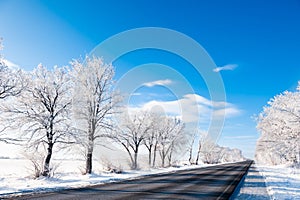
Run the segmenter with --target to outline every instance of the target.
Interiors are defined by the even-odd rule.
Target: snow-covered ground
[[[266,188],[265,179],[262,175],[258,170],[255,165],[253,165],[249,168],[248,172],[237,188],[231,199],[238,200],[253,200],[251,199],[260,200],[269,200],[270,198]]]
[[[284,166],[278,166],[274,167],[266,166],[259,166],[253,165],[249,170],[245,178],[243,183],[240,188],[236,193],[233,199],[240,200],[245,200],[249,199],[262,200],[272,199],[277,200],[300,200],[300,169],[291,168]]]
[[[22,159],[0,159],[0,164],[1,168],[0,173],[0,198],[2,197],[31,192],[41,192],[69,188],[73,188],[116,181],[124,179],[130,179],[151,174],[169,172],[177,170],[183,170],[189,168],[194,168],[200,166],[185,166],[178,168],[173,168],[153,169],[133,171],[127,170],[123,173],[117,174],[105,172],[102,165],[98,162],[94,162],[94,173],[90,175],[81,175],[83,161],[79,160],[53,160],[54,165],[58,166],[53,177],[49,178],[41,177],[37,179],[32,178],[33,171],[32,170],[31,164],[28,160]]]
[[[8,196],[31,192],[42,192],[69,188],[73,188],[116,181],[124,179],[131,179],[142,176],[158,173],[170,172],[172,171],[200,167],[198,166],[185,166],[178,168],[153,169],[133,171],[127,170],[123,173],[117,174],[105,172],[104,167],[100,162],[94,161],[94,173],[90,175],[82,175],[81,171],[84,164],[84,160],[53,160],[53,165],[58,167],[54,171],[54,176],[50,178],[43,178],[33,179],[32,177],[33,173],[30,161],[25,159],[0,159],[0,164],[1,168],[0,173],[0,198]],[[249,170],[240,189],[233,199],[256,199],[260,200],[271,199],[300,199],[300,169],[288,168],[284,166],[275,167],[259,166],[252,166]]]
[[[266,182],[267,189],[271,199],[278,199],[282,200],[285,199],[287,200],[296,199],[300,200],[300,169],[293,168],[289,168],[285,166],[279,166],[273,167],[265,166],[262,166],[258,167],[259,170],[265,178]]]

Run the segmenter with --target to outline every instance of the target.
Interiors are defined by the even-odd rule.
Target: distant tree
[[[141,111],[139,112],[133,113],[128,116],[129,115],[122,115],[119,126],[115,133],[112,137],[113,140],[123,146],[128,154],[130,159],[132,169],[137,169],[138,167],[138,156],[139,150],[144,140],[147,136],[151,129],[153,123],[152,119],[154,118],[149,118],[149,113],[145,111]]]
[[[215,143],[213,139],[207,134],[209,133],[201,133],[203,134],[201,140],[199,141],[200,145],[199,146],[200,150],[199,155],[203,163],[208,164],[214,164],[221,163],[224,155],[224,148]],[[201,144],[201,148],[200,146]]]
[[[196,165],[198,165],[200,160],[201,161],[206,164],[215,164],[227,162],[233,162],[244,161],[245,159],[243,155],[242,156],[242,151],[238,149],[229,149],[231,148],[221,146],[215,143],[213,139],[209,136],[208,132],[199,131],[199,143],[196,161]]]
[[[198,165],[199,163],[201,151],[204,145],[205,139],[207,136],[207,132],[205,132],[199,131],[199,138],[198,147],[196,159],[195,164]]]
[[[174,152],[176,145],[180,146],[179,145],[181,141],[180,139],[183,133],[184,125],[184,123],[180,120],[175,118],[169,117],[165,117],[164,119],[160,121],[160,125],[158,141],[158,149],[159,153],[162,163],[162,167],[165,167],[166,157],[169,161],[169,165],[171,164],[172,156]]]
[[[148,161],[149,167],[154,167],[154,162],[152,160],[152,155],[154,156],[155,151],[158,143],[159,129],[159,127],[158,127],[160,123],[159,123],[161,119],[161,116],[157,113],[150,112],[149,115],[149,121],[152,121],[151,126],[149,130],[146,134],[143,140],[143,144],[144,144],[148,151]]]
[[[91,174],[92,170],[92,165],[93,153],[96,142],[99,138],[106,136],[108,132],[112,130],[113,127],[111,118],[120,99],[113,89],[114,85],[113,75],[114,77],[114,66],[103,63],[103,59],[96,57],[89,57],[87,56],[84,61],[75,60],[71,63],[74,69],[72,73],[73,77],[73,107],[74,117],[76,120],[78,130],[83,133],[83,137],[81,143],[84,147],[86,152],[86,168],[85,173]]]
[[[266,162],[268,160],[268,164],[274,164],[293,163],[295,164],[300,162],[300,149],[299,147],[300,141],[300,82],[299,80],[297,91],[293,92],[285,91],[284,93],[277,95],[269,101],[267,106],[265,106],[262,112],[258,118],[257,128],[261,135],[261,136],[257,143],[256,158],[260,161]],[[261,158],[265,157],[265,159]]]
[[[241,150],[234,148],[235,149],[231,149],[227,147],[222,147],[223,149],[223,153],[222,162],[237,162],[246,160],[246,159],[243,155]]]
[[[53,150],[55,143],[66,144],[70,144],[75,142],[75,135],[72,133],[69,119],[71,106],[70,89],[70,81],[67,69],[55,67],[53,71],[51,71],[41,65],[40,65],[30,74],[28,74],[28,77],[23,77],[27,82],[27,87],[15,100],[13,104],[7,104],[6,108],[6,112],[11,113],[15,124],[21,129],[22,133],[21,138],[24,138],[31,147],[39,148],[42,144],[46,149],[46,155],[43,166],[42,175],[45,176],[50,176],[50,161],[52,157]]]
[[[193,159],[193,148],[195,141],[196,137],[196,133],[195,132],[192,136],[189,146],[189,150],[188,148],[189,153],[189,157],[188,162],[189,160],[190,165],[194,164]]]

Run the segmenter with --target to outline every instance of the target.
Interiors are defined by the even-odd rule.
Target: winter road
[[[119,182],[99,185],[85,188],[64,190],[55,192],[22,196],[16,199],[48,199],[52,200],[67,199],[75,200],[76,199],[121,199],[119,200],[128,199],[207,199],[227,199],[229,198],[242,177],[252,163],[252,161],[246,161],[244,162],[226,164],[202,168],[178,171],[172,173],[147,176],[139,179],[130,180]]]

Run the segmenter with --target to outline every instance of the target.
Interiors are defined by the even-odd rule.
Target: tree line
[[[6,123],[1,123],[1,141],[9,143],[20,143],[25,142],[27,148],[37,149],[41,148],[45,149],[46,154],[41,175],[46,176],[50,175],[50,164],[54,148],[62,148],[75,144],[79,144],[84,147],[86,164],[85,173],[91,173],[94,148],[97,140],[101,138],[108,138],[122,146],[127,151],[133,169],[138,169],[138,156],[139,150],[142,145],[146,146],[149,152],[149,165],[156,166],[157,152],[161,158],[163,168],[167,159],[170,166],[175,146],[182,142],[184,123],[178,119],[145,111],[129,114],[120,105],[122,98],[113,90],[114,84],[114,66],[103,63],[103,59],[96,57],[87,57],[83,60],[73,60],[70,67],[55,67],[52,71],[41,65],[30,72],[9,69],[1,58],[0,76],[1,121]],[[14,130],[19,130],[20,134],[15,136],[7,135],[7,129]],[[113,117],[117,118],[118,123],[114,122]]]
[[[172,165],[175,152],[188,152],[187,147],[191,139],[190,135],[186,132],[184,123],[178,118],[164,115],[154,112],[141,110],[136,112],[128,111],[126,107],[122,105],[122,96],[114,90],[115,83],[114,79],[115,69],[111,64],[104,63],[103,59],[95,56],[87,56],[83,59],[72,60],[69,67],[56,67],[49,69],[41,64],[29,72],[18,69],[10,69],[5,63],[0,54],[0,99],[1,103],[0,110],[0,141],[8,143],[21,144],[32,150],[33,155],[41,148],[45,153],[41,171],[38,175],[49,176],[51,172],[51,160],[55,149],[61,149],[78,145],[84,151],[85,167],[84,173],[88,174],[92,173],[93,157],[95,145],[104,138],[119,145],[127,152],[131,169],[139,168],[138,159],[142,147],[148,151],[148,163],[150,167],[164,167]],[[220,161],[219,153],[213,154],[199,142],[197,158],[198,163],[200,152],[207,163]],[[212,147],[216,150],[218,146],[211,143]],[[210,161],[217,156],[218,160]],[[191,144],[190,151],[194,148]]]
[[[260,114],[257,119],[257,128],[261,135],[257,143],[255,156],[257,161],[264,164],[269,164],[274,165],[290,163],[299,167],[300,161],[300,80],[296,91],[286,91],[272,98],[264,108]]]

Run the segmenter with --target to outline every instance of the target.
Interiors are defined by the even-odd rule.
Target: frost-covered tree
[[[151,126],[149,130],[146,134],[143,140],[143,143],[146,148],[147,148],[148,152],[148,161],[149,167],[154,167],[154,165],[155,161],[153,157],[154,163],[152,160],[152,156],[154,156],[155,150],[156,148],[157,150],[159,131],[159,126],[161,118],[162,118],[158,113],[150,112],[149,114],[149,118],[148,120],[152,122],[150,124]]]
[[[86,157],[86,166],[85,173],[92,173],[92,162],[94,149],[96,140],[108,134],[106,133],[113,128],[111,118],[118,101],[118,95],[113,91],[114,83],[113,79],[114,73],[114,67],[109,64],[105,64],[101,58],[95,57],[86,57],[84,61],[75,60],[71,63],[74,69],[72,73],[74,86],[73,91],[73,110],[77,125],[77,128],[83,133],[82,144],[84,145]]]
[[[24,83],[22,79],[21,78],[21,71],[14,71],[8,68],[5,64],[0,62],[0,100],[6,99],[6,98],[11,96],[15,96],[19,95],[24,87]]]
[[[237,162],[246,160],[246,159],[243,155],[241,150],[239,149],[235,149],[237,148],[232,149],[227,147],[222,147],[223,149],[223,153],[222,162]]]
[[[207,136],[207,132],[199,131],[198,130],[199,136],[198,147],[197,152],[195,164],[197,165],[199,164],[201,151],[204,145],[205,139]]]
[[[193,150],[196,137],[196,133],[195,132],[192,136],[191,140],[190,141],[188,149],[189,155],[188,162],[189,160],[190,165],[194,164],[193,157]]]
[[[221,146],[215,143],[213,139],[209,136],[208,132],[203,131],[199,131],[199,142],[197,156],[196,161],[196,165],[197,165],[201,162],[207,164],[214,164],[228,162],[237,162],[246,160],[242,153],[242,151],[238,149],[234,148],[235,149],[229,149],[231,148]]]
[[[138,167],[138,156],[139,150],[145,138],[149,136],[149,132],[153,132],[149,130],[151,130],[153,122],[151,117],[149,113],[145,111],[139,111],[141,112],[136,112],[129,115],[130,116],[123,114],[120,120],[119,127],[115,132],[115,133],[112,137],[114,141],[115,141],[119,144],[122,145],[128,154],[130,159],[132,169],[137,169]]]
[[[267,106],[265,106],[261,114],[259,115],[258,120],[257,128],[261,135],[257,143],[256,152],[256,157],[257,161],[267,164],[299,163],[300,152],[299,148],[300,144],[300,83],[299,81],[297,91],[293,92],[285,91],[284,93],[277,95],[269,101]]]
[[[20,70],[14,70],[9,68],[5,63],[4,59],[0,53],[0,112],[1,111],[3,111],[1,107],[1,104],[8,100],[9,97],[18,96],[24,88],[26,84],[25,85],[25,81],[22,78],[23,72]],[[16,140],[6,134],[5,130],[8,128],[7,124],[1,123],[0,126],[0,141],[3,142],[8,143],[15,142]],[[0,37],[0,52],[3,48],[2,44],[2,40]]]
[[[224,149],[218,145],[213,142],[213,141],[208,138],[210,137],[207,137],[203,140],[205,141],[201,144],[203,145],[201,150],[200,153],[201,160],[206,164],[214,164],[221,163],[224,155]]]
[[[180,120],[175,118],[169,117],[164,117],[164,118],[160,120],[159,126],[160,126],[159,130],[158,143],[158,149],[162,164],[162,167],[165,167],[166,161],[168,157],[169,165],[171,165],[172,157],[174,152],[176,148],[181,146],[181,142],[185,142],[183,135],[184,123]]]
[[[22,132],[21,138],[26,141],[27,145],[37,149],[41,146],[45,147],[46,151],[46,154],[43,166],[42,175],[45,176],[49,176],[50,170],[50,162],[55,144],[58,143],[65,144],[74,142],[74,135],[71,130],[69,117],[70,115],[71,102],[70,93],[70,80],[67,69],[55,67],[53,70],[49,70],[41,65],[33,70],[33,72],[22,78],[27,81],[27,86],[22,93],[13,101],[15,103],[7,104],[6,108],[6,112],[10,113],[13,118],[14,124],[19,127]]]
[[[5,64],[4,59],[0,53],[0,100],[3,99],[4,99],[10,96],[14,96],[18,95],[22,91],[24,84],[20,76],[21,71],[19,70],[13,70],[11,69]],[[3,49],[1,37],[0,40],[0,51]]]

